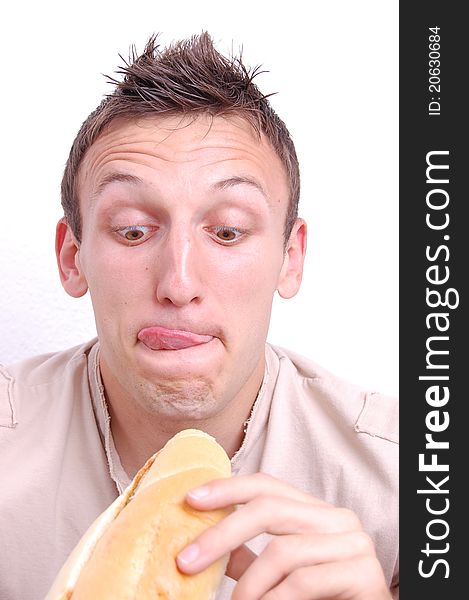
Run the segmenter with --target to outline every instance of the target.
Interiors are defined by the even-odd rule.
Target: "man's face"
[[[237,118],[199,116],[195,119],[149,117],[133,122],[116,121],[89,149],[80,168],[78,185],[82,219],[82,241],[74,262],[91,293],[101,350],[101,366],[104,374],[145,409],[174,418],[206,418],[218,413],[256,377],[263,374],[265,342],[270,318],[273,295],[286,271],[283,233],[289,193],[284,167],[266,139],[259,140],[246,122]]]

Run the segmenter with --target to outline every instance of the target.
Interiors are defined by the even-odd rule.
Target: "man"
[[[78,298],[90,290],[99,338],[69,351],[34,358],[3,369],[0,381],[0,440],[2,477],[0,544],[2,549],[0,598],[28,600],[43,597],[65,558],[94,518],[123,490],[143,462],[179,430],[195,426],[216,437],[231,457],[234,477],[193,491],[186,501],[201,510],[236,504],[239,510],[205,532],[177,557],[178,567],[187,574],[198,572],[227,552],[232,554],[218,599],[388,599],[398,594],[397,561],[397,443],[395,402],[379,395],[360,391],[293,353],[266,345],[273,294],[291,298],[300,287],[306,244],[306,224],[297,217],[299,174],[294,147],[287,130],[252,81],[253,76],[238,59],[225,59],[215,50],[207,33],[159,51],[155,39],[121,71],[125,78],[85,121],[72,147],[62,183],[63,218],[57,226],[56,250],[62,284],[69,294]]]

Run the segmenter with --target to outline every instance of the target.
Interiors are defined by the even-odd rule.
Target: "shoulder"
[[[86,371],[87,363],[87,356],[92,347],[96,344],[97,340],[93,339],[87,343],[62,351],[35,356],[6,366],[0,364],[0,427],[14,428],[18,422],[18,415],[23,404],[34,396],[47,396],[46,391],[48,387],[56,387],[61,390],[65,381],[76,376],[77,370]]]
[[[85,343],[65,350],[35,356],[5,366],[0,364],[0,368],[4,378],[10,378],[19,381],[26,385],[38,385],[48,382],[55,377],[61,375],[66,367],[84,359],[88,354],[90,350],[96,343],[97,339],[95,338]]]
[[[378,556],[385,571],[387,579],[391,581],[398,553],[398,415],[398,403],[396,399],[350,383],[304,357],[279,347],[268,346],[266,352],[267,365],[275,381],[269,414],[269,451],[276,461],[268,463],[269,472],[336,506],[348,507],[358,515],[365,529],[374,541]],[[281,454],[278,450],[279,438],[282,442]],[[264,465],[269,461],[264,457]]]
[[[265,352],[272,353],[278,360],[278,377],[277,384],[284,389],[286,385],[290,389],[295,391],[295,395],[301,397],[306,404],[317,409],[327,410],[337,422],[342,421],[345,425],[353,429],[356,433],[378,438],[394,444],[399,443],[399,406],[397,398],[382,394],[377,391],[364,389],[337,376],[308,358],[286,349],[268,344]]]

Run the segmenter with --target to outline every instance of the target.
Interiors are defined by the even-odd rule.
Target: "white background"
[[[54,247],[55,222],[61,217],[59,186],[68,151],[79,126],[110,88],[101,73],[113,74],[133,42],[140,51],[151,32],[161,31],[163,44],[208,29],[222,53],[243,46],[245,62],[253,66],[260,63],[270,71],[256,80],[263,93],[277,91],[271,102],[289,128],[297,147],[302,175],[300,213],[309,223],[309,248],[302,291],[292,300],[275,299],[269,340],[303,354],[353,382],[397,396],[398,387],[398,224],[398,172],[397,1],[240,1],[229,3],[211,0],[163,2],[145,0],[64,2],[28,1],[1,9],[0,27],[2,124],[0,150],[1,180],[0,229],[0,362],[7,363],[33,354],[57,350],[86,341],[96,334],[89,296],[79,300],[69,298],[61,288],[55,264]]]

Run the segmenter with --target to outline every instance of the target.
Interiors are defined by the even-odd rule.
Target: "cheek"
[[[119,252],[96,244],[92,247],[88,247],[82,261],[83,266],[95,312],[102,318],[106,318],[114,311],[122,311],[138,298],[147,293],[150,285],[149,266],[142,260],[138,261],[135,254]]]
[[[271,248],[270,254],[265,247],[255,252],[250,252],[243,256],[238,256],[219,262],[217,268],[219,284],[218,289],[218,294],[222,302],[233,315],[242,316],[245,321],[249,321],[254,325],[261,323],[268,323],[269,319],[271,306],[283,260],[283,254],[275,247]],[[213,290],[213,280],[211,286]]]

